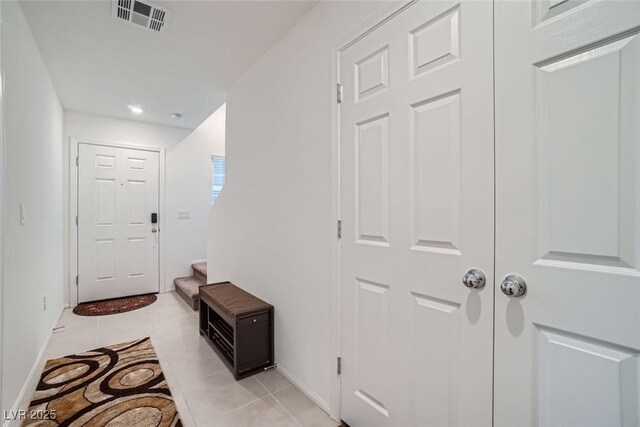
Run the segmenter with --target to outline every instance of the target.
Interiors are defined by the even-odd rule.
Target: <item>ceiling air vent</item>
[[[166,26],[170,14],[169,10],[145,1],[131,0],[114,0],[112,8],[112,16],[117,19],[125,21],[140,27],[146,28],[154,32],[162,32]]]

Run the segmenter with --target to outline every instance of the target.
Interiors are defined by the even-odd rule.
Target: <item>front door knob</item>
[[[469,288],[476,289],[480,289],[484,287],[486,282],[486,276],[481,270],[477,269],[470,269],[463,277],[462,281],[465,286]]]
[[[517,275],[510,275],[505,278],[501,284],[501,289],[504,294],[508,296],[515,297],[519,297],[524,296],[527,290],[527,286],[525,280],[521,277]]]

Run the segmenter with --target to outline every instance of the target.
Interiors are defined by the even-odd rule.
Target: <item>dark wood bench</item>
[[[200,332],[238,380],[270,368],[274,366],[274,309],[272,305],[239,288],[230,282],[223,282],[200,287],[199,291],[200,301],[200,319],[199,326]]]

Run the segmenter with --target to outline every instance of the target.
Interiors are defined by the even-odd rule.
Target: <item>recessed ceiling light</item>
[[[174,113],[170,115],[173,120],[178,120],[182,118],[183,114],[179,113]]]
[[[143,113],[143,109],[141,107],[132,105],[129,105],[128,108],[135,114],[139,114]]]

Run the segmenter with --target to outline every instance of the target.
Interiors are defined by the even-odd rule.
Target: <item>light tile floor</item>
[[[45,360],[149,336],[155,348],[181,417],[185,426],[227,427],[261,426],[276,427],[321,427],[338,425],[317,406],[295,387],[275,369],[236,382],[223,363],[198,333],[197,316],[175,293],[159,294],[157,302],[145,308],[126,313],[97,317],[75,316],[70,309],[64,311],[57,326],[65,326],[54,333],[44,355]]]

